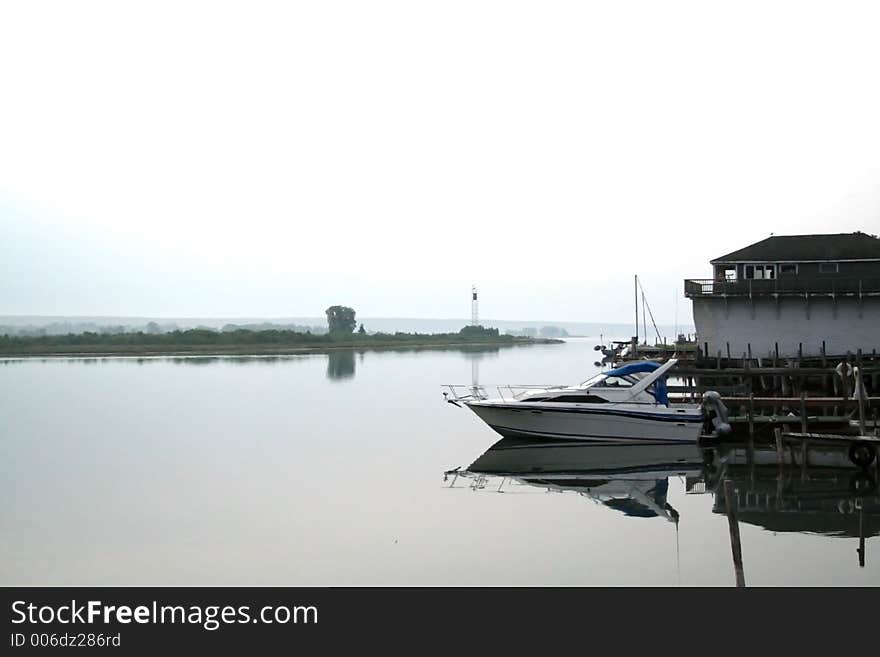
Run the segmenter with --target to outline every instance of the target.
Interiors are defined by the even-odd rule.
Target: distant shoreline
[[[517,338],[513,340],[437,341],[414,342],[410,341],[391,341],[371,344],[368,340],[329,345],[280,345],[264,344],[220,345],[113,345],[113,349],[105,345],[46,345],[43,349],[24,348],[20,351],[9,349],[0,349],[0,359],[55,357],[113,357],[128,356],[132,357],[177,356],[273,356],[328,353],[338,351],[357,351],[442,350],[478,347],[510,347],[565,343],[562,339],[544,338]]]

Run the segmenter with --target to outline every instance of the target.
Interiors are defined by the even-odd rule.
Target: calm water
[[[573,446],[569,450],[503,444],[484,454],[499,438],[469,411],[441,402],[440,383],[469,383],[475,365],[482,383],[576,383],[595,373],[594,340],[485,352],[444,351],[347,353],[270,358],[0,360],[0,585],[217,585],[221,584],[298,585],[582,585],[733,585],[734,579],[727,519],[712,493],[716,471],[705,472],[697,450],[658,455]],[[778,467],[742,468],[726,470],[743,496],[740,509],[744,568],[747,584],[880,585],[880,501],[876,492],[859,499],[850,494],[850,471],[832,468],[786,469],[780,483]],[[859,521],[867,537],[865,568],[858,567]],[[443,478],[444,471],[473,465],[469,476]]]

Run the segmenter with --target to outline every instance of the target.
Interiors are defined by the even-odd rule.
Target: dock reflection
[[[775,532],[798,532],[838,537],[880,536],[880,499],[872,471],[851,466],[845,450],[831,448],[811,454],[812,463],[802,463],[784,457],[781,462],[775,449],[768,446],[749,447],[735,444],[722,444],[712,449],[704,475],[705,487],[714,497],[713,513],[726,513],[721,482],[726,479],[732,481],[739,520]]]
[[[680,516],[667,499],[670,477],[684,477],[686,495],[712,495],[711,512],[727,516],[732,548],[740,543],[740,522],[774,532],[789,532],[859,540],[856,550],[860,567],[866,565],[865,539],[880,535],[880,496],[876,483],[876,470],[853,466],[844,447],[813,448],[806,459],[795,453],[780,454],[773,446],[758,446],[739,443],[718,444],[703,448],[693,445],[598,444],[561,441],[537,441],[506,438],[498,441],[466,468],[443,473],[449,486],[466,485],[476,490],[508,490],[516,484],[583,495],[629,517],[648,518],[661,517],[677,523]],[[734,563],[738,585],[745,585],[740,550],[734,547]]]

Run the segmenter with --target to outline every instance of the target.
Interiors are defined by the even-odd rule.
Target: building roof
[[[772,236],[746,247],[711,260],[711,264],[743,262],[769,262],[784,261],[793,262],[880,259],[880,238],[860,232],[835,234]]]

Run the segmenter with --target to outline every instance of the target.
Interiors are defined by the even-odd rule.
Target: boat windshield
[[[606,373],[600,373],[582,383],[580,387],[584,388],[601,387],[630,387],[639,381],[638,377],[632,375],[616,376],[610,376]]]
[[[668,406],[669,404],[665,372],[678,361],[671,359],[662,365],[655,361],[639,361],[625,364],[613,369],[597,374],[580,385],[580,389],[609,388],[629,388],[644,381],[646,377],[656,377],[644,391],[658,403]],[[660,368],[666,368],[660,371],[660,376],[656,373]]]

